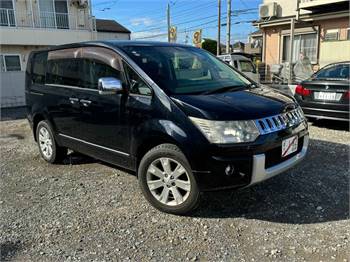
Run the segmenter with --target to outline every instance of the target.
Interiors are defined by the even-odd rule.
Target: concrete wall
[[[0,98],[1,108],[10,107],[21,106],[25,105],[25,90],[24,86],[25,80],[25,72],[21,71],[16,72],[0,72]]]
[[[97,40],[106,40],[110,39],[119,40],[130,40],[130,34],[124,33],[119,33],[101,32],[97,32]]]
[[[0,30],[1,45],[24,45],[22,44],[30,45],[43,45],[45,46],[50,45],[54,45],[70,43],[84,41],[93,40],[93,36],[91,31],[85,30],[69,30],[59,29],[37,28],[21,28],[1,27]]]

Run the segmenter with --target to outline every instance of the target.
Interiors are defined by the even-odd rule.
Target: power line
[[[241,14],[241,15],[250,14],[249,12],[253,10],[258,10],[255,8],[251,8],[247,9],[234,10],[231,12],[231,16],[237,16]],[[173,25],[177,25],[176,26],[194,22],[197,21],[205,20],[209,18],[215,17],[218,15],[210,15],[212,16],[200,17],[202,18],[193,19],[179,23],[172,23]],[[164,25],[165,26],[155,27],[147,27],[142,30],[132,32],[135,33],[146,32],[159,30],[164,28],[166,26]],[[227,13],[227,12],[222,13],[222,15],[228,14]],[[226,19],[227,17],[228,16],[224,16],[223,19]],[[210,22],[218,21],[217,20],[217,19],[214,20]]]
[[[211,24],[209,23],[217,22],[217,20],[214,20],[209,22],[196,25],[191,27],[185,28],[181,30],[178,30],[178,34],[194,31],[195,31],[200,28],[201,29],[217,28],[218,26],[218,25],[206,27],[201,27],[204,25]],[[136,38],[134,39],[137,40],[142,39],[146,39],[153,38],[161,36],[165,36],[168,34],[166,33],[158,33],[160,34],[155,34],[153,35]],[[235,24],[250,23],[254,21],[252,20],[244,20],[236,22],[235,23]],[[190,30],[190,29],[194,29],[195,30]]]

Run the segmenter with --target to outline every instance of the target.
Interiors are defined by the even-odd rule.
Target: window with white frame
[[[311,33],[299,34],[294,36],[293,50],[292,61],[294,63],[299,60],[301,54],[310,59],[311,63],[316,64],[317,62],[318,40],[317,42],[318,36],[316,32],[315,33]],[[286,34],[283,38],[282,62],[288,62],[289,60],[290,48],[290,36]]]
[[[21,59],[19,54],[1,54],[0,57],[0,66],[1,72],[16,71],[21,71]]]
[[[324,41],[335,41],[339,40],[339,29],[329,29],[325,31]]]

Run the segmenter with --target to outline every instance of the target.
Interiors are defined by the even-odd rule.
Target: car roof
[[[60,45],[54,46],[47,49],[45,50],[48,51],[71,48],[76,48],[88,46],[101,46],[113,48],[120,48],[128,46],[158,46],[189,47],[193,47],[189,45],[180,44],[176,43],[161,42],[155,41],[146,41],[124,40],[104,40],[102,41],[88,41],[75,43]]]

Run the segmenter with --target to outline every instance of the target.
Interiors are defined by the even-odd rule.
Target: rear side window
[[[255,69],[253,65],[250,61],[240,60],[239,63],[240,63],[241,71],[244,72],[251,72],[255,73]]]
[[[39,53],[34,55],[33,57],[33,61],[32,68],[33,66],[32,73],[32,82],[36,84],[45,84],[45,79],[47,60],[47,52],[42,52],[44,53]]]
[[[318,79],[349,79],[349,75],[350,65],[348,64],[341,64],[333,66],[332,66],[321,69],[316,75],[315,78]]]
[[[60,59],[58,60],[49,60],[48,63],[47,76],[46,83],[51,84],[65,85],[72,86],[81,86],[80,71],[79,73],[80,68],[79,66],[80,60],[76,59]]]

